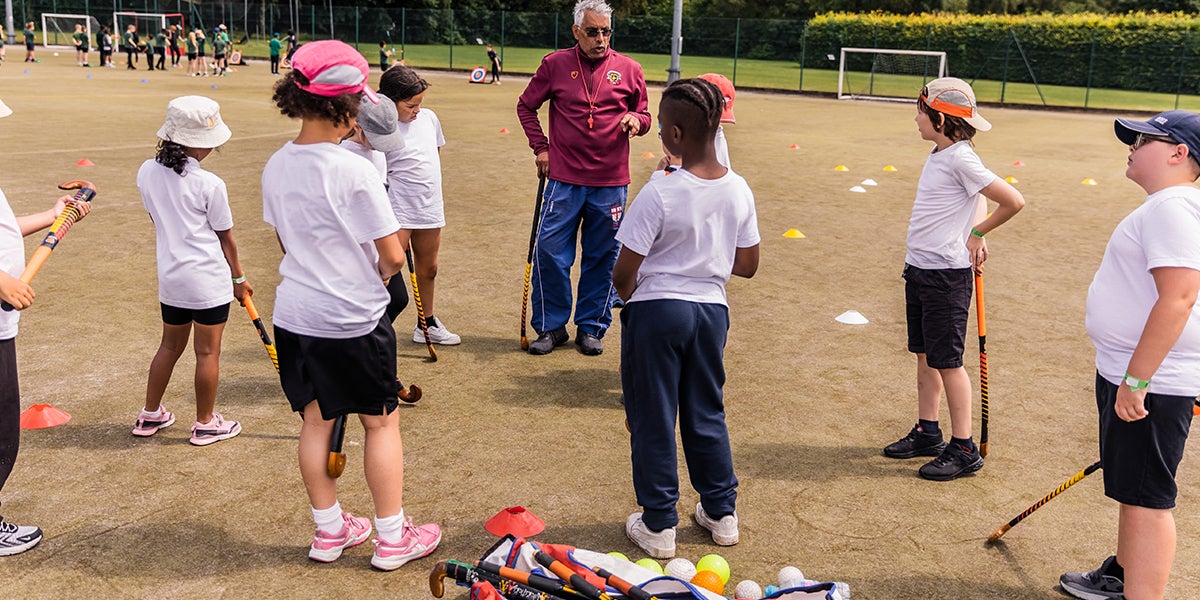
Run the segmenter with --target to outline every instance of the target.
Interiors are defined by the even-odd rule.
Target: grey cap
[[[384,152],[389,152],[402,149],[406,146],[398,129],[398,114],[394,101],[380,94],[378,103],[374,103],[364,94],[359,110],[357,121],[372,148]]]

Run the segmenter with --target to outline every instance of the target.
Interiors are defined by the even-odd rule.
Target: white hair
[[[585,11],[590,11],[594,12],[599,16],[611,21],[612,13],[612,9],[610,5],[603,0],[580,0],[576,3],[573,13],[575,26],[581,26],[584,16]]]

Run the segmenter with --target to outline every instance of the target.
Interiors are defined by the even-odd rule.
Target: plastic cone
[[[66,423],[71,419],[71,415],[48,404],[35,404],[21,414],[20,419],[20,429],[39,429],[52,427]]]
[[[796,144],[791,144],[788,149],[797,150],[799,149],[799,146]]]
[[[871,179],[867,179],[860,182],[860,185],[865,186],[877,186],[878,184],[875,180]]]
[[[1019,181],[1018,179],[1012,176],[1009,176],[1004,179],[1005,182],[1012,184],[1018,183]]]
[[[802,239],[806,237],[804,234],[793,228],[788,230],[782,234],[783,237],[795,239]]]
[[[1091,178],[1086,178],[1082,180],[1081,184],[1084,185],[1094,186],[1097,185],[1097,181]]]
[[[882,169],[886,172],[896,172],[897,168],[892,165],[887,165]]]
[[[864,187],[860,186],[854,186],[849,189],[850,192],[861,193],[866,193],[866,189]]]
[[[834,318],[837,321],[846,324],[857,325],[866,324],[870,322],[862,314],[855,310],[848,310]]]
[[[642,158],[648,159],[652,159],[656,157],[655,156],[652,152],[646,151],[648,152],[643,153]]]
[[[839,166],[835,167],[835,171],[844,172],[846,172],[850,170],[844,165],[837,165]]]
[[[1025,166],[1025,164],[1022,160],[1018,160],[1013,163],[1014,166],[1021,167]]]
[[[544,521],[520,505],[503,509],[486,521],[485,526],[486,530],[496,536],[502,536],[511,534],[517,537],[530,537],[542,532],[545,528]]]
[[[510,132],[508,128],[501,128],[499,131],[500,134],[509,134]]]
[[[93,162],[87,158],[83,158],[76,162],[76,166],[82,166],[86,167],[95,166]]]

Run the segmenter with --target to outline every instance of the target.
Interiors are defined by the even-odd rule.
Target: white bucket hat
[[[157,132],[157,136],[164,140],[174,142],[189,148],[215,148],[221,146],[231,138],[231,132],[221,118],[218,103],[209,98],[201,96],[182,96],[168,102],[166,119],[163,125]]]
[[[0,100],[0,118],[8,116],[12,114],[12,110]]]

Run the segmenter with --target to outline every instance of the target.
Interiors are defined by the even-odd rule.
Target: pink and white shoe
[[[375,548],[371,563],[373,567],[386,571],[392,571],[411,561],[428,555],[436,549],[441,540],[442,534],[439,526],[434,523],[425,524],[418,526],[413,525],[411,517],[407,517],[403,529],[403,533],[400,540],[394,543],[378,538],[374,540]]]
[[[140,437],[149,437],[154,435],[161,429],[165,428],[171,425],[175,422],[175,416],[164,408],[160,406],[158,414],[145,412],[145,410],[141,410],[132,431],[132,435]]]
[[[192,429],[192,435],[189,442],[197,446],[205,446],[237,436],[241,431],[241,425],[236,421],[227,421],[218,413],[214,412],[211,420],[207,423],[194,422]]]
[[[332,562],[340,557],[344,549],[361,544],[371,535],[372,527],[369,518],[355,517],[350,513],[342,511],[343,527],[337,534],[326,534],[318,528],[308,554],[310,559],[320,562]]]

